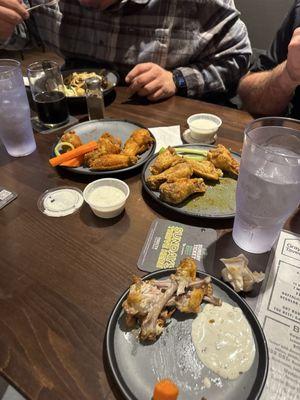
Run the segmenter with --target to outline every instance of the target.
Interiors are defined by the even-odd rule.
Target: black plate
[[[140,343],[134,334],[126,329],[122,317],[123,313],[122,304],[128,294],[128,289],[119,299],[110,317],[107,327],[105,342],[105,348],[110,373],[123,397],[128,400],[151,400],[155,383],[160,379],[170,378],[178,385],[180,393],[178,400],[198,400],[202,397],[213,400],[258,400],[265,385],[268,369],[268,350],[266,340],[259,322],[251,309],[243,299],[230,288],[216,278],[211,277],[215,295],[235,306],[240,307],[251,327],[256,347],[256,355],[251,368],[237,379],[232,381],[222,379],[204,366],[199,360],[191,340],[191,331],[192,317],[174,314],[169,325],[155,343],[144,345]],[[176,271],[174,270],[157,271],[147,275],[142,279],[163,279]],[[210,389],[201,388],[204,377],[209,377],[213,383]],[[208,275],[202,272],[196,274],[201,278]]]
[[[159,191],[154,191],[148,188],[146,181],[147,178],[150,174],[150,168],[158,154],[154,154],[144,166],[142,174],[142,180],[143,186],[152,198],[164,207],[183,215],[201,218],[222,218],[233,218],[235,214],[236,197],[235,196],[237,180],[231,176],[225,175],[220,179],[220,183],[210,183],[206,180],[207,190],[204,194],[192,196],[182,203],[178,205],[172,205],[165,202],[160,199]],[[174,146],[175,150],[178,147],[193,148],[207,150],[217,147],[206,144],[185,144],[178,146]],[[241,156],[237,153],[231,152],[234,158],[240,162]]]
[[[86,143],[93,140],[97,140],[103,133],[108,132],[121,139],[123,145],[135,129],[141,128],[148,129],[141,125],[127,120],[107,119],[97,120],[87,121],[73,126],[65,131],[75,131],[77,135],[79,135],[83,143]],[[138,157],[138,162],[134,165],[123,169],[100,171],[93,171],[86,167],[78,167],[74,168],[66,167],[59,167],[78,174],[104,176],[114,176],[124,172],[131,171],[140,167],[151,157],[155,150],[156,144],[154,136],[149,131],[154,141],[150,148]],[[57,144],[57,141],[54,146]]]

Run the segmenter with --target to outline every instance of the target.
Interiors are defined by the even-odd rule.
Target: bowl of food
[[[85,95],[85,79],[92,77],[99,77],[101,82],[101,86],[103,90],[104,100],[110,92],[111,93],[117,85],[119,81],[119,75],[115,72],[104,69],[95,69],[86,68],[84,69],[68,70],[62,71],[65,92],[67,99],[69,108],[71,113],[86,113],[87,111]]]
[[[187,119],[187,123],[189,127],[190,132],[190,136],[194,139],[202,143],[211,143],[215,138],[217,132],[222,123],[222,120],[214,114],[201,113],[192,115]]]
[[[125,207],[126,201],[130,193],[130,189],[126,183],[118,179],[112,178],[103,178],[92,182],[86,186],[83,192],[83,196],[86,203],[88,203],[90,207],[96,216],[103,218],[112,218],[117,216],[123,211]]]

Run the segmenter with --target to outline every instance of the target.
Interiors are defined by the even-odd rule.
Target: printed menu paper
[[[270,360],[268,376],[266,386],[261,398],[263,400],[293,400],[300,399],[300,236],[284,231],[282,231],[278,241],[275,253],[274,258],[270,260],[268,267],[269,271],[269,275],[259,298],[258,317],[263,327],[267,340]]]

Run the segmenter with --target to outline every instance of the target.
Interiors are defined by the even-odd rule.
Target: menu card
[[[261,398],[263,400],[293,400],[300,399],[300,236],[286,231],[282,231],[278,241],[274,256],[269,261],[268,269],[269,274],[261,291],[257,311],[258,317],[266,335],[270,356],[269,371],[266,386]]]

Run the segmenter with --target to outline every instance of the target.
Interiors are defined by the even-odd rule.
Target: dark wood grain
[[[139,175],[127,177],[131,192],[125,211],[120,217],[112,220],[102,220],[95,217],[85,204],[79,213],[63,218],[49,218],[41,214],[37,207],[37,200],[45,189],[61,185],[71,185],[82,189],[92,179],[65,173],[61,175],[47,164],[51,147],[56,138],[55,134],[44,135],[36,134],[37,150],[32,155],[18,159],[9,157],[4,149],[0,148],[1,185],[18,193],[18,198],[0,212],[0,373],[29,399],[49,400],[76,399],[113,399],[119,396],[110,385],[107,378],[102,346],[107,320],[117,299],[128,286],[132,273],[141,274],[135,266],[151,223],[157,217],[184,221],[179,216],[168,213],[155,205],[143,192]],[[217,114],[223,121],[218,140],[237,151],[241,150],[244,126],[252,119],[247,113],[192,100],[175,97],[159,104],[147,104],[128,99],[126,88],[119,88],[115,101],[107,108],[106,116],[135,121],[149,127],[180,124],[182,130],[186,128],[186,119],[191,113],[210,112]],[[236,255],[237,250],[232,243],[230,232],[232,221],[211,221],[190,219],[183,222],[218,228],[219,238],[218,256]],[[300,231],[299,212],[286,226],[296,232]]]

